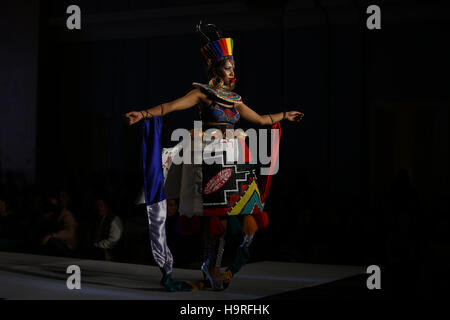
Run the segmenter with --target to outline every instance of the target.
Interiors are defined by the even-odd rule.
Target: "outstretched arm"
[[[279,122],[284,119],[291,121],[300,122],[304,115],[302,112],[296,111],[289,111],[285,113],[283,112],[272,114],[260,115],[243,103],[239,103],[234,105],[241,115],[242,119],[244,119],[250,122],[260,125],[271,125],[275,123]]]
[[[184,96],[178,99],[165,103],[159,105],[155,107],[138,111],[133,111],[129,112],[124,115],[127,120],[129,125],[132,125],[138,122],[144,118],[150,118],[154,116],[162,116],[172,112],[187,109],[192,107],[199,103],[205,94],[197,88],[192,90]]]

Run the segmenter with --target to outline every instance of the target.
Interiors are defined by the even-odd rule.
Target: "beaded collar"
[[[242,100],[241,96],[233,92],[226,91],[219,89],[214,89],[205,84],[198,83],[194,82],[192,85],[197,88],[202,88],[208,92],[212,94],[218,98],[223,100],[227,102],[235,103],[239,103],[243,101]]]

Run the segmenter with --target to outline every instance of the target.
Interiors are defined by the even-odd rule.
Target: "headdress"
[[[201,20],[196,27],[196,31],[200,33],[204,38],[208,42],[200,48],[201,52],[207,63],[210,64],[214,61],[220,61],[223,59],[233,59],[233,39],[223,37],[222,32],[216,25],[212,24],[208,24],[204,25]],[[210,33],[210,36],[206,35]]]

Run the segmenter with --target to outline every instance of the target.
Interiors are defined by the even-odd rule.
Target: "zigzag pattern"
[[[255,181],[253,181],[249,188],[240,198],[235,204],[229,212],[229,215],[246,214],[253,214],[253,208],[257,205],[262,211],[264,206],[262,206],[259,192]],[[245,201],[247,202],[241,205],[241,201]],[[249,196],[246,194],[251,192],[253,193]]]

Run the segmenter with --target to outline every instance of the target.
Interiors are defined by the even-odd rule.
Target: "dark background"
[[[246,104],[261,114],[297,109],[306,114],[302,124],[283,123],[279,173],[274,178],[267,208],[271,221],[270,227],[258,234],[252,247],[254,259],[369,266],[374,263],[386,270],[388,287],[405,289],[408,294],[428,295],[436,290],[448,287],[447,270],[450,245],[446,236],[449,224],[449,165],[448,152],[449,82],[448,15],[441,1],[309,1],[147,1],[141,0],[1,1],[0,8],[0,180],[3,192],[17,212],[25,212],[36,191],[52,188],[69,188],[75,201],[74,210],[80,221],[89,214],[89,196],[102,187],[114,195],[116,211],[138,235],[135,242],[145,242],[146,217],[132,203],[141,184],[140,127],[128,128],[123,121],[123,114],[132,110],[146,108],[180,97],[192,89],[191,82],[205,82],[203,59],[199,51],[201,40],[193,29],[200,19],[219,25],[234,41],[238,92]],[[164,123],[167,133],[178,127],[188,127],[198,116],[194,108],[165,117]],[[82,30],[66,29],[66,8],[73,3],[79,5],[82,13]],[[381,30],[368,30],[366,7],[375,3],[381,7]],[[151,264],[151,253],[145,248],[139,251],[133,247],[128,252],[125,261]]]

